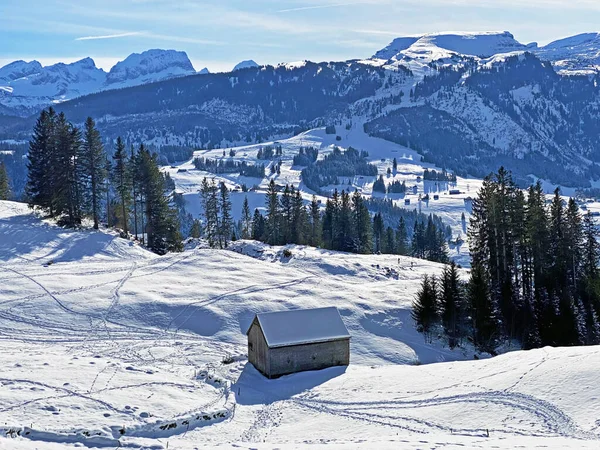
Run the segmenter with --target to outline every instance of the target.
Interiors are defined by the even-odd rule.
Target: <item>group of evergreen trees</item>
[[[109,226],[120,225],[127,236],[130,221],[134,226],[136,237],[141,233],[142,240],[150,250],[160,254],[181,249],[181,238],[176,213],[170,206],[165,184],[165,178],[159,169],[156,158],[142,144],[136,152],[133,148],[128,156],[123,140],[118,139],[112,163],[107,156],[99,133],[92,118],[86,119],[83,131],[69,122],[63,113],[57,114],[50,108],[41,112],[34,128],[28,155],[28,177],[26,192],[30,206],[37,206],[66,226],[78,226],[86,216],[92,219],[94,228],[98,229],[101,217],[105,217]]]
[[[433,170],[424,169],[423,179],[429,181],[436,181],[449,182],[456,183],[457,179],[456,175],[448,172],[444,169],[440,172]]]
[[[377,167],[369,163],[366,159],[368,153],[349,147],[344,153],[339,147],[334,147],[333,152],[322,159],[311,164],[302,170],[302,179],[305,185],[316,192],[320,192],[322,187],[333,184],[337,184],[338,177],[353,177],[357,175],[370,176],[377,176]]]
[[[470,336],[474,344],[482,350],[493,351],[501,341],[518,341],[523,348],[534,348],[547,345],[564,346],[600,343],[600,280],[598,231],[589,212],[583,217],[575,201],[570,198],[567,203],[560,197],[560,189],[556,189],[552,200],[548,206],[540,183],[530,186],[526,193],[515,185],[509,172],[502,168],[498,172],[485,178],[478,197],[474,200],[469,232],[472,270],[468,283],[457,282],[455,300],[458,326],[450,329],[444,324],[445,331],[454,342],[462,336]],[[432,294],[441,283],[427,277],[423,283],[415,304],[415,319],[422,330],[427,331],[438,316],[432,314]],[[439,292],[436,305],[441,304]]]
[[[204,232],[212,246],[225,247],[229,238],[250,238],[274,245],[296,244],[327,248],[333,250],[366,254],[373,252],[417,256],[443,262],[447,261],[447,252],[445,240],[437,240],[443,234],[430,216],[426,226],[421,222],[416,221],[414,227],[416,231],[411,242],[404,218],[400,217],[397,227],[386,226],[382,213],[371,214],[366,200],[357,191],[353,194],[335,191],[327,201],[323,212],[319,201],[314,195],[311,203],[305,206],[300,191],[288,185],[280,193],[273,179],[270,183],[266,195],[266,212],[264,217],[257,208],[252,215],[246,198],[243,204],[241,220],[237,226],[231,222],[230,205],[227,195],[227,189],[222,183],[218,189],[215,182],[210,183],[205,180],[203,184],[202,193],[205,223]],[[431,234],[424,235],[420,230],[427,230]],[[221,192],[220,198],[217,191]]]
[[[0,200],[8,200],[11,195],[9,180],[6,168],[4,163],[0,162]]]
[[[262,179],[265,175],[265,165],[263,164],[250,165],[244,161],[238,162],[230,159],[226,160],[220,160],[200,157],[198,158],[194,158],[193,162],[195,169],[210,172],[215,174],[240,173],[241,176],[253,177]]]
[[[211,247],[226,248],[230,240],[235,240],[234,225],[231,210],[231,202],[229,196],[229,190],[223,182],[217,184],[214,178],[210,180],[204,178],[201,185],[201,197],[204,210],[204,235]]]
[[[384,175],[380,175],[378,179],[374,183],[372,188],[373,192],[377,192],[385,194],[388,193],[397,193],[401,194],[406,192],[407,189],[404,181],[400,182],[401,181],[396,180],[386,186],[383,176]]]

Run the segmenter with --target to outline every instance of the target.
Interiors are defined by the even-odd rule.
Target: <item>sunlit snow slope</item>
[[[37,218],[24,205],[0,201],[0,430],[0,449],[92,447],[171,448],[291,448],[311,444],[341,448],[419,448],[437,446],[477,448],[523,446],[528,447],[597,448],[597,422],[600,410],[597,370],[600,354],[597,348],[549,349],[515,353],[488,360],[425,364],[473,357],[426,344],[409,319],[410,305],[422,274],[440,272],[440,265],[406,258],[350,255],[292,246],[292,258],[283,258],[282,249],[241,241],[230,250],[218,251],[199,247],[158,258],[131,242],[103,232],[64,230]],[[246,362],[244,332],[255,312],[326,305],[338,307],[352,336],[350,367],[294,375],[267,381]]]

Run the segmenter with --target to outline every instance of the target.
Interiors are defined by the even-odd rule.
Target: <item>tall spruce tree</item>
[[[430,335],[434,325],[439,321],[438,310],[439,310],[437,298],[437,285],[435,277],[424,275],[420,288],[413,303],[411,315],[416,324],[417,330],[421,332],[425,335],[426,339],[430,340]]]
[[[457,346],[462,335],[463,329],[463,325],[464,299],[462,282],[460,281],[456,265],[453,261],[444,268],[441,278],[439,294],[439,301],[442,324],[449,341],[449,345],[452,349]]]
[[[220,223],[218,189],[216,182],[214,178],[209,181],[207,178],[204,178],[201,185],[201,197],[204,210],[204,220],[205,218],[204,228],[205,236],[210,246],[214,247],[219,244]]]
[[[233,220],[231,212],[232,205],[229,196],[229,190],[225,184],[222,181],[219,186],[219,208],[221,215],[218,228],[219,242],[220,248],[227,248],[233,235]]]
[[[113,156],[114,163],[111,174],[111,180],[115,191],[117,195],[120,206],[121,224],[125,235],[128,236],[129,209],[131,201],[132,184],[131,179],[131,172],[129,168],[129,162],[124,142],[119,135],[117,139],[115,152]]]
[[[0,161],[0,200],[8,200],[11,195],[9,180],[6,168],[4,163]]]
[[[409,251],[408,234],[404,218],[400,217],[397,230],[396,231],[396,238],[395,236],[396,246],[395,253],[401,255],[408,255]]]
[[[101,206],[101,201],[105,186],[105,179],[107,175],[105,168],[105,156],[100,134],[96,127],[94,120],[90,116],[86,120],[84,127],[80,161],[84,185],[84,200],[88,209],[92,216],[94,229],[98,229]]]
[[[28,174],[26,189],[26,193],[30,207],[38,206],[49,213],[51,217],[54,216],[53,198],[55,194],[54,189],[54,184],[53,161],[56,151],[56,123],[57,117],[52,107],[47,110],[43,110],[37,120],[33,130],[32,138],[29,144],[28,160],[27,164]]]
[[[274,180],[271,178],[266,194],[266,221],[265,226],[266,242],[271,245],[275,245],[281,243],[280,222],[280,209],[277,190]]]
[[[252,218],[247,196],[244,199],[242,208],[241,231],[242,239],[250,239],[252,235]]]
[[[497,325],[497,321],[495,317],[495,308],[489,291],[488,282],[482,266],[476,266],[471,271],[471,275],[467,287],[467,304],[471,321],[473,344],[481,351],[488,352],[494,354],[494,350],[498,339]]]
[[[309,208],[310,222],[310,235],[309,242],[311,246],[318,247],[322,244],[322,224],[320,206],[317,199],[315,195],[313,195]]]

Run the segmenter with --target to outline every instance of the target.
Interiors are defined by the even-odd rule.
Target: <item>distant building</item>
[[[456,195],[461,194],[460,190],[456,189],[451,189],[450,191],[449,189],[449,194],[452,195]]]
[[[336,307],[325,308],[294,310],[256,314],[247,332],[248,342],[248,360],[262,373],[269,378],[275,378],[283,375],[310,370],[317,370],[334,366],[349,365],[350,351],[349,344],[350,336]]]
[[[406,198],[404,202],[405,205],[410,205],[410,199]]]
[[[439,200],[439,196],[438,194],[434,194],[433,199],[435,200]]]

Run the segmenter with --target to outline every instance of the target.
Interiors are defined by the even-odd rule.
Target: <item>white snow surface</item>
[[[438,343],[427,344],[413,326],[409,309],[422,274],[439,274],[441,265],[404,257],[352,255],[289,245],[292,257],[284,258],[282,248],[241,240],[227,250],[214,250],[190,244],[184,253],[156,257],[131,241],[103,231],[63,229],[37,217],[24,204],[0,201],[0,435],[0,449],[57,449],[89,447],[164,449],[227,448],[486,448],[598,448],[600,420],[599,348],[547,348],[474,361],[468,350],[449,351]],[[267,380],[247,363],[245,330],[256,313],[323,306],[337,306],[351,335],[351,365]]]
[[[310,343],[324,342],[351,337],[341,318],[338,310],[334,307],[326,307],[324,308],[302,309],[272,312],[257,314],[257,318],[269,347],[272,348]]]

